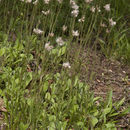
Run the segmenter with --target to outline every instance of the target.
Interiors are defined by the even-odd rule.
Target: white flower
[[[76,4],[74,0],[70,0],[70,3],[72,6]]]
[[[110,30],[106,29],[106,33],[110,33]]]
[[[109,22],[111,26],[117,25],[116,24],[116,22],[111,19],[113,18],[109,19]]]
[[[78,30],[74,31],[73,29],[72,31],[72,35],[77,37],[78,35],[79,37],[79,33]]]
[[[50,10],[46,11],[42,11],[42,12],[44,15],[48,15],[50,12]]]
[[[93,6],[89,9],[94,13],[95,11],[95,7]]]
[[[63,0],[56,0],[61,4]]]
[[[85,20],[85,16],[82,16],[79,20],[78,18],[78,22],[84,22]]]
[[[79,6],[77,4],[73,4],[72,7],[72,9],[77,10],[79,9]]]
[[[106,4],[104,7],[106,11],[110,11],[110,4]]]
[[[70,3],[73,10],[71,12],[72,16],[77,17],[79,13],[79,9],[78,11],[79,7],[75,2],[74,0],[70,0]]]
[[[90,3],[94,0],[85,0],[86,3]]]
[[[39,0],[36,0],[32,3],[35,5],[37,5],[38,1]]]
[[[45,44],[45,49],[48,51],[52,50],[54,48],[51,44],[50,46],[50,42],[49,42]]]
[[[70,63],[69,62],[65,62],[64,64],[63,62],[63,67],[67,68],[71,68]]]
[[[106,24],[102,23],[100,23],[100,26],[103,27],[107,27]]]
[[[62,37],[58,37],[56,40],[57,44],[61,46],[64,45],[64,40],[63,42]]]
[[[74,10],[71,12],[72,16],[77,17],[79,13],[79,10]]]
[[[22,2],[31,3],[33,1],[31,0],[21,0]]]
[[[34,28],[33,31],[34,33],[39,34],[43,34],[43,31],[37,28]]]
[[[63,25],[62,29],[64,33],[66,31],[67,27],[68,26]]]
[[[49,4],[50,0],[44,0],[45,4]]]
[[[52,32],[48,34],[50,35],[48,36],[53,37],[54,35],[54,33]]]
[[[101,12],[100,6],[99,8],[97,5],[97,11],[100,12]]]
[[[27,3],[31,3],[33,1],[31,0],[26,0]]]

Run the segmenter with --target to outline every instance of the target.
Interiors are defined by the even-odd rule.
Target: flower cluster
[[[94,0],[85,0],[86,3],[90,3]]]
[[[106,4],[104,7],[106,11],[110,11],[110,4]]]
[[[50,12],[50,10],[46,11],[42,11],[43,14],[47,16]]]
[[[90,11],[94,13],[96,10],[96,9],[93,5],[90,9]]]
[[[73,9],[71,13],[72,16],[77,17],[79,13],[79,7],[74,0],[70,0],[70,4],[72,9]]]
[[[58,37],[56,40],[57,44],[61,46],[63,46],[65,42],[63,41],[62,37]]]
[[[36,0],[32,3],[35,5],[37,5],[38,1],[39,0]]]
[[[82,16],[79,20],[78,18],[78,22],[84,22],[85,20],[85,16]]]
[[[50,0],[44,0],[45,4],[49,4]]]
[[[33,1],[31,0],[21,0],[22,2],[31,3]]]
[[[61,4],[63,0],[56,0]]]
[[[51,44],[50,46],[50,42],[49,42],[45,44],[45,49],[48,51],[52,50],[54,48]]]
[[[67,29],[67,26],[63,25],[62,29],[64,33]]]
[[[78,30],[74,31],[75,30],[72,30],[72,34],[73,36],[78,37],[79,35],[79,34]]]
[[[52,32],[48,34],[49,36],[50,37],[54,37],[54,33]]]
[[[111,26],[117,25],[116,24],[116,22],[111,19],[113,18],[109,19],[109,22]]]
[[[65,62],[64,64],[63,62],[63,67],[67,68],[71,68],[70,63],[69,62]]]
[[[34,33],[39,34],[43,34],[43,31],[37,28],[34,28],[33,31]]]

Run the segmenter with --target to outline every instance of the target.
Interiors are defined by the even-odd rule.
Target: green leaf
[[[100,97],[95,97],[93,100],[94,102],[102,98]]]
[[[1,48],[0,51],[0,56],[3,56],[6,50],[5,48]]]
[[[1,96],[3,92],[0,88],[0,96]]]
[[[29,72],[25,80],[27,80],[25,82],[25,86],[29,86],[28,85],[32,79],[32,72]]]
[[[18,84],[19,82],[19,78],[17,78],[16,80],[15,78],[15,83]]]
[[[111,108],[105,108],[103,112],[104,115],[107,115],[109,112],[110,114]]]
[[[43,90],[45,93],[48,89],[49,82],[48,84],[47,80],[44,84],[43,89]]]
[[[106,44],[105,41],[101,40],[103,39],[98,38],[99,42],[105,45]]]
[[[29,125],[30,124],[25,124],[21,122],[19,126],[20,130],[27,130],[27,129]]]
[[[76,86],[78,82],[78,76],[76,76],[75,79],[74,86]]]
[[[55,124],[54,122],[51,122],[48,128],[50,130],[55,130],[56,129]]]
[[[50,53],[53,54],[57,54],[58,50],[59,49],[52,49]]]
[[[96,116],[100,113],[99,112],[97,109],[96,113],[95,111],[93,115]]]
[[[118,109],[124,102],[125,100],[125,96],[121,101],[118,102],[118,105],[117,103],[115,107]]]
[[[56,121],[56,116],[54,115],[49,115],[49,121]]]
[[[67,86],[71,86],[72,83],[70,79],[69,78],[67,83],[69,85]]]
[[[109,94],[107,107],[111,107],[112,109],[112,89]]]
[[[27,104],[30,106],[32,106],[33,102],[33,99],[32,98],[28,98],[27,100]]]
[[[62,46],[64,47],[60,48],[58,55],[59,56],[61,56],[65,54],[66,50],[66,46]]]
[[[79,85],[80,90],[82,88],[84,84],[81,82],[80,81]]]
[[[119,115],[121,113],[114,113],[109,116],[110,117],[111,117]]]
[[[49,92],[47,92],[45,96],[46,99],[50,100],[51,98],[51,96]]]
[[[95,117],[91,117],[91,122],[93,127],[96,127],[94,126],[98,123],[98,119]]]
[[[115,127],[115,124],[110,122],[106,124],[105,123],[106,128],[111,128]]]
[[[120,116],[126,115],[126,114],[130,113],[130,107],[127,108],[123,111],[120,113]]]

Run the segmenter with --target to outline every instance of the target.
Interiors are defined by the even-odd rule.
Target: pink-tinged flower
[[[64,0],[56,0],[61,4],[63,1]]]
[[[71,6],[76,4],[74,0],[70,0],[70,2]]]
[[[94,0],[85,0],[86,3],[90,3]]]
[[[95,8],[93,5],[90,9],[92,13],[93,12],[94,13],[96,9]]]
[[[63,62],[63,67],[67,68],[71,68],[70,63],[69,62],[65,62],[64,64]]]
[[[71,12],[72,16],[77,17],[79,13],[79,10],[74,10]]]
[[[79,6],[77,4],[73,4],[72,7],[72,9],[77,10],[79,9]]]
[[[63,46],[65,43],[62,38],[63,37],[58,37],[56,40],[57,44],[61,46]]]
[[[106,11],[110,11],[110,4],[106,4],[104,7]]]
[[[109,22],[111,26],[117,25],[116,24],[116,22],[111,19],[113,18],[109,19]]]
[[[50,51],[54,48],[51,44],[50,46],[50,42],[49,42],[45,44],[45,49],[48,51]]]
[[[107,27],[106,24],[102,23],[100,23],[100,26],[103,27]]]

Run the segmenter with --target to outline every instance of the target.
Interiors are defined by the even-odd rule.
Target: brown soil
[[[112,89],[113,93],[113,101],[118,101],[124,97],[125,97],[125,102],[123,107],[126,107],[130,105],[130,66],[124,65],[118,61],[106,58],[99,53],[89,50],[83,50],[82,48],[82,52],[80,55],[81,61],[83,61],[82,66],[80,71],[82,75],[81,76],[81,80],[87,83],[94,92],[95,96],[99,96],[105,99],[109,91]],[[120,123],[117,125],[121,128],[130,129],[129,121],[130,117],[130,114],[120,119]]]

